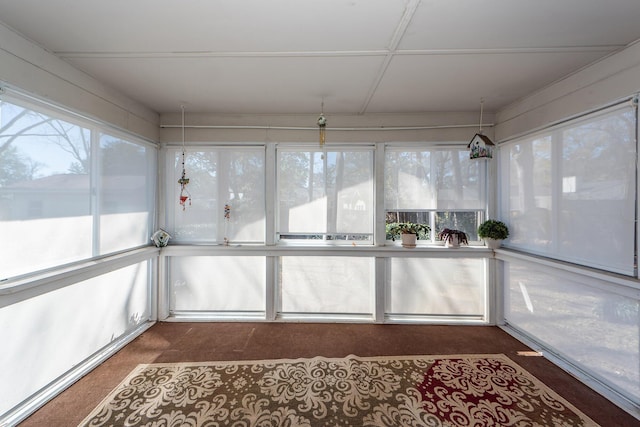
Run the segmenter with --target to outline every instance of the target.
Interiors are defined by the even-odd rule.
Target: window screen
[[[11,98],[0,102],[0,235],[6,244],[0,245],[0,280],[148,244],[155,201],[156,149],[146,143],[100,133],[102,126],[93,122],[52,107]]]
[[[384,185],[386,222],[417,222],[427,224],[431,227],[431,239],[444,228],[458,229],[466,232],[471,240],[477,240],[478,221],[486,208],[486,164],[484,160],[469,159],[469,153],[465,146],[455,147],[440,147],[428,146],[404,147],[387,146],[385,150],[385,166]]]
[[[182,148],[175,148],[168,150],[167,185],[167,219],[169,231],[175,241],[191,242],[224,242],[225,238],[231,242],[264,242],[265,230],[265,148],[261,147],[225,147],[187,148],[185,159],[186,177],[190,180],[187,186],[191,199],[183,206],[179,204],[180,186],[178,182],[182,172]],[[225,206],[229,207],[228,215],[225,215]]]
[[[152,233],[150,227],[155,201],[154,192],[150,190],[155,188],[155,179],[152,165],[156,164],[156,151],[140,144],[136,144],[107,134],[101,134],[100,139],[99,157],[100,161],[99,198],[100,226],[100,253],[107,253],[147,244]]]
[[[592,114],[500,146],[502,209],[502,217],[508,219],[511,231],[508,246],[529,252],[597,268],[630,275],[634,274],[635,211],[636,113],[634,107],[622,105]]]
[[[355,241],[372,243],[373,239],[373,149],[337,149],[317,150],[300,148],[302,149],[278,149],[278,225],[279,240],[332,241]]]

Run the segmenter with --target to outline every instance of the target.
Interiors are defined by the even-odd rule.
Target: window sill
[[[414,248],[405,248],[400,245],[384,245],[380,246],[366,245],[319,245],[283,244],[271,246],[250,244],[245,245],[239,244],[232,244],[228,246],[220,245],[207,245],[171,244],[161,249],[161,256],[197,256],[201,255],[234,256],[238,255],[255,256],[267,256],[290,255],[311,256],[315,255],[332,256],[368,256],[391,257],[429,256],[446,257],[482,257],[493,256],[493,251],[484,245],[478,245],[462,246],[456,249],[446,247],[442,245],[419,245]]]

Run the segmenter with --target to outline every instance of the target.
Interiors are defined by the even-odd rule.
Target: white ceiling
[[[216,113],[317,113],[324,99],[324,111],[329,114],[406,113],[437,111],[475,111],[483,97],[487,111],[498,109],[640,39],[640,0],[183,0],[0,0],[0,21],[80,69],[160,113],[177,112],[183,103],[189,111]]]

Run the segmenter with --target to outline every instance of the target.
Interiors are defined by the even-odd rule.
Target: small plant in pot
[[[500,247],[502,240],[506,239],[509,235],[509,229],[505,223],[497,220],[489,219],[481,224],[478,229],[478,236],[485,240],[485,244],[492,249],[496,249]]]
[[[444,242],[447,247],[452,248],[459,248],[461,244],[468,245],[468,235],[464,231],[453,229],[446,228],[438,233],[438,238]]]
[[[409,222],[394,222],[386,224],[386,233],[394,242],[396,238],[401,237],[403,247],[412,248],[416,248],[416,241],[420,238],[426,239],[429,237],[430,229],[429,225]]]

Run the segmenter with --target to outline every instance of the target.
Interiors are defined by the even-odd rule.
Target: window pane
[[[434,153],[434,177],[436,181],[437,195],[437,209],[482,209],[485,204],[483,199],[484,181],[480,182],[480,169],[486,162],[469,159],[469,151],[465,150],[439,150]]]
[[[481,212],[435,212],[435,228],[438,232],[443,230],[446,228],[463,231],[467,234],[469,241],[478,241],[479,239],[477,231],[479,225],[478,220]],[[437,238],[437,231],[435,234]]]
[[[589,279],[589,285],[584,285],[584,276],[562,274],[542,266],[517,262],[504,262],[505,292],[505,318],[508,323],[541,341],[569,360],[613,384],[624,395],[634,399],[637,404],[640,393],[640,329],[639,300],[612,292],[616,289],[606,282],[598,280],[600,286],[594,286],[594,278]],[[605,291],[611,287],[611,292]]]
[[[386,212],[386,224],[395,223],[395,222],[406,223],[408,222],[416,224],[424,224],[429,225],[431,221],[431,212],[398,211],[393,212]],[[428,235],[422,231],[417,234],[418,240],[430,241],[433,233],[428,233]],[[398,240],[398,236],[392,236],[389,232],[386,236],[386,240]]]
[[[99,206],[100,218],[100,253],[107,253],[148,244],[149,240],[151,215],[154,210],[154,192],[155,184],[153,170],[155,162],[155,150],[149,149],[142,145],[126,141],[109,135],[103,134],[100,139],[100,151],[99,156],[101,167]]]
[[[508,146],[508,159],[510,163],[509,184],[509,192],[510,244],[536,251],[543,251],[550,246],[552,238],[551,217],[552,207],[552,166],[551,135],[544,135]]]
[[[388,150],[385,155],[385,209],[427,209],[435,207],[435,192],[431,185],[430,179],[431,175],[431,151],[406,151]]]
[[[264,147],[240,147],[232,149],[219,147],[207,149],[188,149],[185,158],[186,176],[190,181],[186,188],[191,198],[184,207],[179,203],[180,187],[178,180],[181,176],[182,166],[182,149],[173,149],[169,151],[168,184],[168,223],[174,240],[212,242],[223,242],[225,238],[233,242],[263,242],[265,231],[265,194]],[[230,206],[229,218],[225,218],[225,204]]]
[[[7,306],[0,308],[0,341],[4,344],[0,356],[0,363],[3,367],[0,377],[0,414],[4,413],[64,374],[114,341],[149,320],[151,295],[150,261],[143,262],[126,267]]]
[[[278,161],[278,191],[279,213],[279,233],[312,233],[322,234],[327,232],[327,199],[325,182],[326,178],[324,156],[322,152],[279,152]]]
[[[346,314],[373,314],[373,287],[374,275],[373,268],[374,258],[346,257],[297,257],[287,256],[281,258],[280,290],[281,296],[280,313],[323,313]]]
[[[92,256],[93,221],[91,214],[90,179],[90,164],[91,142],[90,131],[72,123],[17,105],[4,101],[0,105],[0,235],[7,244],[0,245],[0,275],[4,278],[87,258]]]
[[[390,316],[406,314],[416,315],[449,316],[455,315],[464,316],[484,317],[485,285],[485,261],[481,259],[462,259],[392,258],[389,261],[389,272],[386,288],[386,311]]]
[[[171,296],[171,311],[253,311],[264,312],[266,301],[266,264],[265,257],[218,256],[214,257],[200,256],[191,256],[187,257],[170,257],[169,279]]]
[[[359,240],[372,241],[373,231],[373,154],[372,150],[334,151],[308,151],[280,150],[278,154],[278,230],[280,239],[330,240]]]
[[[510,178],[502,181],[503,217],[509,219],[510,231],[509,246],[563,260],[630,275],[634,275],[635,205],[636,190],[635,177],[636,145],[635,136],[636,122],[634,108],[617,107],[566,123],[540,134],[525,138],[501,147],[501,167]]]
[[[182,165],[182,151],[175,149],[168,152],[169,166],[167,176],[168,197],[167,201],[170,233],[175,241],[183,240],[196,241],[216,241],[216,236],[218,211],[217,162],[218,156],[215,150],[199,151],[190,150],[185,157],[186,176],[190,181],[186,188],[191,199],[183,206],[179,203],[180,187],[178,181],[181,177]]]
[[[389,210],[418,209],[485,209],[485,200],[484,161],[470,160],[467,149],[457,148],[453,149],[425,148],[418,150],[388,147],[385,154],[385,209]]]
[[[373,152],[356,151],[354,152],[339,152],[327,153],[328,159],[328,183],[329,203],[328,226],[330,232],[343,233],[372,233],[373,223]]]
[[[606,268],[633,273],[632,267],[634,262],[635,160],[635,115],[632,110],[607,114],[567,129],[562,134],[562,154],[561,171],[563,179],[560,195],[558,226],[558,251],[563,257],[601,268]]]
[[[450,228],[466,231],[470,241],[477,241],[477,227],[486,206],[486,162],[469,159],[469,151],[465,148],[446,148],[430,147],[426,145],[419,149],[413,148],[387,147],[385,154],[385,202],[386,224],[397,221],[427,224],[431,227],[431,241],[437,240],[437,234],[445,228]]]

